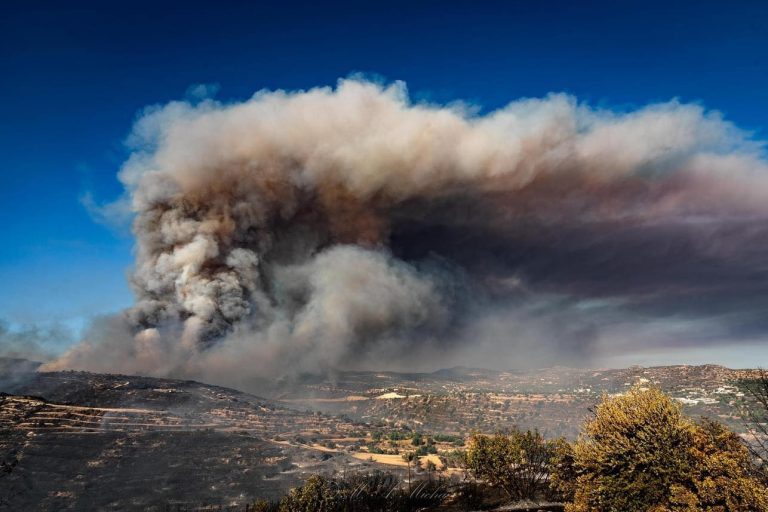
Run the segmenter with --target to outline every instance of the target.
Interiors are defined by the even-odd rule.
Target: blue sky
[[[4,243],[0,249],[0,317],[14,325],[58,322],[77,327],[92,315],[119,310],[132,302],[125,275],[132,261],[130,236],[123,230],[95,222],[80,200],[86,192],[102,203],[116,198],[122,191],[115,175],[127,153],[122,143],[139,111],[146,106],[180,98],[194,84],[219,84],[219,99],[243,99],[263,88],[297,89],[329,84],[355,72],[407,83],[413,98],[443,103],[461,99],[491,110],[521,96],[541,96],[552,91],[565,91],[595,105],[621,109],[677,98],[723,112],[727,119],[765,139],[768,108],[768,5],[764,2],[487,2],[480,5],[473,2],[202,2],[111,2],[11,2],[0,11],[0,98],[0,213],[4,220]]]

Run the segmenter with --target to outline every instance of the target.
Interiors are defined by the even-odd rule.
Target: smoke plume
[[[220,381],[337,366],[407,363],[417,356],[470,353],[473,347],[503,347],[508,368],[535,352],[534,365],[559,360],[589,361],[597,350],[622,350],[621,326],[673,319],[693,327],[702,318],[720,318],[721,337],[752,336],[734,327],[760,329],[766,287],[768,168],[761,145],[713,112],[675,101],[626,112],[593,109],[564,94],[516,101],[484,116],[464,105],[442,106],[410,102],[404,84],[381,85],[351,78],[335,87],[296,92],[260,92],[244,103],[176,102],[146,110],[136,123],[129,141],[133,153],[119,172],[135,216],[136,262],[132,278],[137,303],[122,315],[97,322],[83,342],[50,367],[72,367],[209,378]]]

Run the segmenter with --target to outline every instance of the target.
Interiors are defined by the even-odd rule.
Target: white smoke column
[[[88,339],[51,367],[120,368],[147,373],[198,375],[210,368],[249,367],[261,372],[277,371],[275,361],[301,368],[339,364],[354,354],[378,349],[376,343],[441,337],[466,307],[449,292],[454,278],[424,264],[425,258],[406,258],[412,246],[402,241],[405,228],[416,224],[495,237],[502,252],[510,233],[555,231],[561,226],[686,224],[712,217],[764,216],[768,208],[767,167],[758,144],[715,114],[674,102],[622,114],[590,109],[565,94],[518,101],[482,117],[460,107],[412,104],[402,83],[384,86],[360,80],[341,80],[337,87],[295,92],[260,92],[243,103],[222,104],[208,99],[196,105],[180,102],[147,110],[135,125],[130,141],[134,152],[120,172],[135,213],[136,265],[132,281],[138,301],[123,319],[131,339],[127,346]],[[467,267],[458,273],[481,288],[492,278]],[[452,262],[453,254],[437,254]]]

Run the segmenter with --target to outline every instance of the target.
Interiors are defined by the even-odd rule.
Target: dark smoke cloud
[[[509,366],[563,362],[589,363],[599,351],[641,350],[638,332],[647,332],[649,345],[675,337],[683,343],[702,332],[701,322],[715,322],[723,337],[749,337],[765,327],[758,313],[766,298],[768,169],[761,145],[714,113],[675,101],[621,114],[591,108],[566,95],[520,100],[482,117],[462,107],[412,104],[401,83],[385,87],[360,80],[343,80],[336,87],[297,92],[260,92],[244,103],[178,102],[146,110],[129,137],[133,153],[119,173],[135,215],[136,265],[132,280],[137,302],[130,310],[95,327],[85,341],[49,367],[82,367],[231,380],[233,374],[263,375],[349,365],[408,366],[417,354],[429,354],[443,362],[472,353]]]

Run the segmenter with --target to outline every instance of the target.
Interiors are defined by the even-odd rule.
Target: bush
[[[745,399],[742,404],[742,415],[746,419],[749,429],[750,449],[757,463],[756,468],[757,475],[768,487],[768,372],[761,370],[757,378],[745,380],[740,382],[742,388],[745,392]]]
[[[436,434],[433,439],[437,442],[450,443],[457,447],[464,446],[464,441],[463,437],[459,436],[440,434]]]
[[[401,432],[397,431],[391,431],[388,437],[391,441],[396,441],[403,440],[407,438],[407,436]]]
[[[439,505],[443,499],[443,491],[437,482],[424,482],[411,493],[403,487],[398,477],[390,473],[374,472],[369,474],[353,475],[345,479],[329,479],[316,475],[310,476],[302,486],[291,490],[280,502],[278,512],[405,512]],[[265,512],[272,512],[271,508],[264,508]],[[265,506],[272,506],[267,502],[263,502]]]
[[[490,485],[501,488],[512,500],[535,499],[545,490],[551,463],[557,452],[557,448],[565,441],[559,440],[548,441],[537,431],[525,431],[513,430],[509,435],[499,434],[489,436],[474,434],[469,441],[469,446],[465,456],[465,464],[468,471],[477,478],[487,481]]]
[[[751,512],[768,510],[768,491],[750,475],[750,459],[748,451],[736,435],[718,423],[707,421],[697,425],[681,413],[681,406],[657,389],[632,388],[626,395],[612,398],[605,397],[595,412],[595,417],[586,423],[583,434],[571,449],[558,452],[552,483],[572,499],[565,509],[569,512],[603,511],[642,512],[694,511]]]
[[[280,504],[261,499],[254,502],[253,506],[246,506],[245,512],[279,512],[279,505]]]
[[[293,489],[280,501],[279,512],[333,512],[345,509],[345,498],[342,494],[338,492],[338,488],[330,481],[318,475],[314,475],[309,477],[305,483],[300,487]]]

